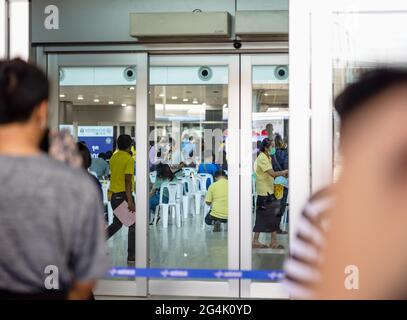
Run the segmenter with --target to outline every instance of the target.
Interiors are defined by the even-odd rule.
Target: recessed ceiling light
[[[268,96],[269,94],[268,93],[264,93],[264,96]]]
[[[60,94],[59,97],[61,98],[65,98],[66,97],[65,94]]]
[[[109,105],[113,105],[114,103],[114,101],[109,101],[108,103]]]
[[[78,95],[77,99],[80,100],[84,100],[84,97],[82,95]]]
[[[133,90],[131,91],[135,90],[135,87],[129,87],[129,90]]]
[[[202,103],[202,106],[205,107],[206,107],[207,104],[206,103]]]
[[[172,96],[171,99],[173,100],[177,100],[179,98],[176,96]]]
[[[267,111],[270,112],[275,112],[280,110],[280,108],[276,107],[269,107]]]
[[[184,102],[188,102],[190,100],[188,98],[184,98],[183,101]]]
[[[197,100],[193,100],[193,104],[198,104],[198,101]]]
[[[164,97],[166,96],[162,93],[158,95],[160,96],[158,97]]]
[[[99,103],[101,101],[97,98],[96,97],[93,101],[96,103]]]
[[[128,105],[124,103],[123,102],[122,107],[126,107]]]

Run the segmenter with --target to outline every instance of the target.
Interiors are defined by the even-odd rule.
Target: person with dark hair
[[[169,182],[175,180],[175,175],[168,164],[161,163],[157,165],[157,175],[155,183],[154,183],[149,195],[149,204],[150,212],[155,215],[156,208],[159,204],[160,200],[160,191],[161,185],[165,182]],[[167,188],[166,190],[165,188],[163,196],[163,203],[168,203],[169,197]],[[151,225],[154,223],[152,222],[149,224]],[[159,216],[157,222],[157,224],[159,220]]]
[[[221,167],[217,164],[213,163],[215,162],[215,156],[211,150],[205,150],[204,153],[204,162],[199,165],[198,168],[198,173],[206,173],[212,175],[214,178],[215,173],[220,170],[221,170]],[[208,178],[207,183],[207,187],[208,189],[210,185],[210,181]]]
[[[406,151],[407,130],[404,124],[407,113],[407,69],[396,69],[381,68],[364,72],[358,81],[351,84],[335,99],[334,106],[340,117],[341,148],[342,164],[341,175],[335,184],[321,190],[312,196],[304,207],[285,267],[286,275],[284,282],[291,296],[300,299],[320,298],[327,299],[362,299],[405,298],[405,286],[400,279],[404,279],[405,245],[405,218],[407,180]],[[363,285],[356,290],[347,290],[343,277],[338,277],[339,273],[343,274],[345,266],[357,263],[357,268],[363,271]],[[383,287],[383,275],[387,276]]]
[[[111,158],[113,154],[113,153],[112,151],[108,151],[105,153],[105,157],[104,160],[109,163]]]
[[[133,139],[129,135],[123,134],[118,137],[117,141],[118,151],[114,153],[110,160],[110,167],[111,177],[109,190],[111,193],[111,205],[113,210],[120,206],[125,200],[128,204],[128,210],[131,212],[135,212],[135,204],[133,199],[134,183],[134,161],[130,153]],[[135,262],[135,224],[134,224],[128,228],[128,253],[127,260],[130,264]],[[115,233],[121,229],[122,225],[121,221],[114,215],[112,224],[107,228],[108,238],[112,237]]]
[[[103,228],[102,206],[98,200],[99,194],[91,179],[83,171],[51,158],[40,150],[40,141],[44,142],[47,127],[49,87],[48,81],[44,73],[35,66],[18,59],[8,61],[0,61],[0,179],[0,213],[1,217],[0,232],[0,299],[90,299],[96,280],[104,276],[107,270],[105,235]],[[46,269],[59,275],[57,281],[58,287],[51,290],[44,283],[47,273]],[[54,147],[48,143],[43,143],[41,147],[48,151]]]
[[[273,141],[266,137],[261,143],[260,152],[254,164],[254,168],[256,176],[257,208],[255,224],[253,229],[254,235],[252,246],[255,248],[262,248],[285,249],[282,245],[278,243],[276,234],[279,229],[279,224],[280,220],[277,216],[279,207],[278,201],[274,198],[274,186],[273,181],[275,177],[288,175],[288,170],[278,171],[274,171],[271,158],[271,152],[274,145]],[[271,243],[267,245],[260,243],[259,238],[261,232],[271,233]]]
[[[106,161],[105,159],[106,155],[104,153],[100,153],[97,158],[95,158],[91,159],[91,162],[90,171],[96,174],[97,178],[101,180],[107,179],[109,176],[110,171],[109,169],[109,165]]]
[[[77,143],[78,152],[81,157],[82,161],[82,166],[86,171],[95,183],[97,187],[100,192],[100,201],[102,201],[103,197],[103,193],[102,186],[98,178],[89,172],[90,166],[92,160],[90,152],[88,148],[85,144],[81,143]]]
[[[223,170],[219,170],[214,173],[214,177],[215,181],[209,188],[207,193],[205,197],[205,203],[212,208],[205,218],[205,223],[208,225],[213,225],[213,232],[219,232],[220,230],[221,223],[228,223],[228,182],[226,174]]]

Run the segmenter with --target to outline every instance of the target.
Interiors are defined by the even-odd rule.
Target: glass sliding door
[[[289,207],[288,203],[290,186],[288,177],[289,169],[288,163],[289,137],[289,125],[290,113],[288,99],[288,86],[289,72],[287,55],[242,55],[242,73],[241,94],[242,98],[241,117],[241,221],[242,235],[241,239],[242,261],[242,269],[249,270],[281,270],[289,249],[288,228]],[[286,297],[279,283],[272,283],[267,280],[258,281],[242,280],[242,296],[247,297],[258,297],[281,298]]]
[[[149,213],[150,220],[149,231],[149,263],[150,268],[179,269],[239,269],[238,235],[239,221],[239,203],[229,200],[237,197],[239,176],[238,157],[238,120],[239,109],[238,56],[163,56],[150,58],[149,151],[149,174],[150,180]],[[167,280],[150,279],[150,294],[156,294],[238,297],[238,280],[199,279]]]
[[[145,267],[145,249],[146,245],[143,227],[144,214],[137,214],[137,224],[129,227],[122,226],[112,212],[116,208],[115,195],[125,190],[115,190],[111,178],[109,161],[118,150],[116,143],[118,137],[123,134],[129,135],[133,141],[131,149],[131,156],[134,160],[134,186],[133,194],[139,212],[143,212],[142,187],[139,183],[136,173],[136,165],[142,170],[143,163],[137,164],[136,159],[137,146],[136,142],[139,138],[136,133],[142,134],[142,128],[137,128],[136,121],[138,110],[143,108],[145,93],[140,94],[139,84],[145,89],[142,83],[147,81],[146,74],[139,73],[137,65],[144,58],[143,64],[147,65],[147,55],[105,54],[61,55],[56,54],[48,56],[49,75],[55,87],[51,99],[51,125],[54,129],[65,130],[71,134],[76,142],[86,145],[92,157],[88,171],[99,180],[102,188],[104,209],[100,214],[104,216],[108,237],[107,241],[108,255],[111,267]],[[97,294],[146,295],[145,279],[123,278],[110,277],[106,274],[106,280],[100,281]],[[135,281],[139,286],[134,286]]]

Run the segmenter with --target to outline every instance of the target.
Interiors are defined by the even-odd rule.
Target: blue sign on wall
[[[91,154],[92,158],[97,158],[100,153],[105,153],[108,151],[113,151],[113,127],[109,126],[108,127],[104,126],[78,126],[78,141],[86,143],[87,147],[88,147]]]

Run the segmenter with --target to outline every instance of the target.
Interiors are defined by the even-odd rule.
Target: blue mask
[[[275,155],[276,151],[275,147],[274,147],[270,149],[269,153],[271,156]]]

